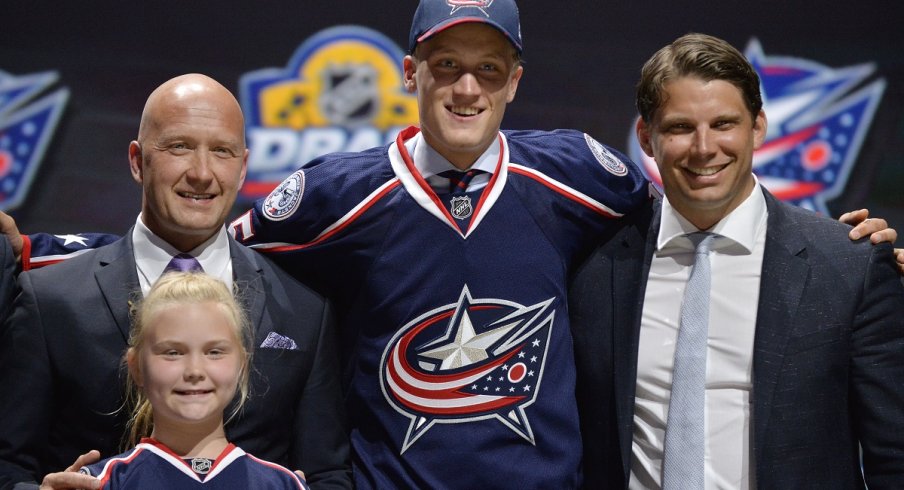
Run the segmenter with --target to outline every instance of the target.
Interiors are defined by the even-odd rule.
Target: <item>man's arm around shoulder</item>
[[[38,454],[46,443],[53,395],[51,385],[50,365],[44,340],[40,314],[29,274],[25,272],[19,278],[21,289],[0,332],[0,385],[3,391],[0,397],[0,488],[6,489],[19,482],[36,482],[39,465]]]
[[[851,343],[851,392],[852,422],[862,447],[864,476],[869,489],[900,488],[904,479],[904,289],[897,272],[891,245],[882,244],[871,247],[868,267],[864,274],[861,300],[854,322]]]

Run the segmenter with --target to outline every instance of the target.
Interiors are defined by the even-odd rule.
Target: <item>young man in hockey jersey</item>
[[[523,70],[519,60],[522,48],[517,7],[511,0],[455,5],[443,0],[422,1],[415,14],[409,40],[410,54],[404,58],[405,87],[418,96],[421,127],[404,130],[393,144],[354,154],[327,155],[304,166],[231,226],[239,240],[267,254],[292,273],[322,286],[337,304],[346,364],[345,375],[357,487],[362,488],[569,488],[579,485],[581,442],[574,396],[575,371],[564,294],[571,264],[615,222],[615,218],[648,201],[647,182],[625,157],[580,132],[499,131],[506,105],[514,99]]]

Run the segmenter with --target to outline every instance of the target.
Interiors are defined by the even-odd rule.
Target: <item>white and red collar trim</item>
[[[475,207],[473,217],[466,231],[462,232],[446,207],[418,170],[411,156],[415,147],[421,144],[427,144],[417,127],[412,126],[400,132],[395,143],[389,147],[389,158],[394,172],[406,190],[420,206],[450,227],[463,238],[467,238],[478,226],[497,200],[505,186],[508,174],[509,156],[509,149],[505,136],[498,132],[499,157],[489,182],[483,190]]]
[[[187,462],[168,447],[162,443],[151,438],[143,438],[136,448],[150,451],[169,463],[183,473],[188,476],[199,482],[203,480],[195,473]],[[210,481],[234,461],[247,453],[230,442],[213,463],[210,471],[205,477],[203,481]]]

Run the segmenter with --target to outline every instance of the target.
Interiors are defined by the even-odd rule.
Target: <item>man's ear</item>
[[[761,109],[757,115],[753,122],[754,142],[754,150],[759,149],[763,144],[766,137],[768,125],[765,112]]]
[[[509,87],[509,92],[507,96],[507,103],[510,103],[514,100],[520,80],[523,74],[523,66],[519,64],[514,70],[512,74],[511,81]]]
[[[651,142],[650,125],[644,122],[642,118],[638,118],[635,129],[639,144],[646,155],[654,159]]]
[[[415,93],[417,89],[415,77],[415,73],[417,68],[417,60],[411,55],[406,55],[403,60],[404,82],[405,89],[409,93]]]
[[[143,180],[143,171],[142,167],[143,161],[140,144],[136,141],[132,140],[130,143],[128,152],[130,165],[130,170],[134,180],[138,183],[141,184]]]
[[[241,175],[239,183],[238,188],[241,189],[244,183],[246,177],[247,171],[247,165],[248,159],[250,152],[248,148],[245,148],[243,153],[242,160],[242,166]]]

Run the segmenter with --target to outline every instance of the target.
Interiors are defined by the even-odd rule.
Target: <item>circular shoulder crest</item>
[[[270,220],[277,221],[284,220],[294,213],[302,199],[305,186],[305,176],[303,170],[298,170],[292,174],[287,178],[272,191],[264,201],[262,208],[263,212]]]
[[[601,165],[608,171],[614,175],[619,176],[625,176],[628,172],[628,168],[620,159],[613,154],[604,146],[586,133],[583,134],[590,150]]]

